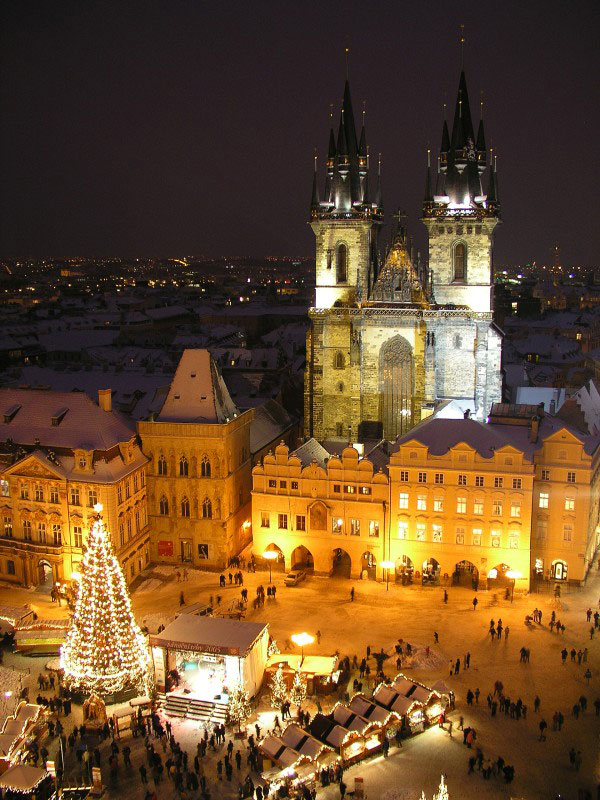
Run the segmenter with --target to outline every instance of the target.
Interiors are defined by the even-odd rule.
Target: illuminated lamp
[[[301,661],[300,665],[301,667],[304,659],[304,647],[309,645],[314,642],[314,637],[309,634],[304,632],[298,634],[294,634],[290,637],[293,643],[301,647]]]
[[[272,550],[263,552],[262,557],[268,561],[269,565],[269,583],[271,583],[272,577],[272,567],[271,562],[278,558],[278,553]]]

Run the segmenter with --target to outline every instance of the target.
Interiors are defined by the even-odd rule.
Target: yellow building
[[[112,410],[110,390],[100,390],[98,406],[85,393],[3,389],[0,393],[0,579],[28,586],[67,581],[78,571],[87,535],[93,520],[93,506],[99,502],[104,506],[104,519],[127,579],[131,581],[149,562],[149,537],[146,500],[146,459],[139,446],[136,435],[121,415]]]
[[[253,551],[258,560],[266,550],[276,550],[280,569],[303,568],[319,574],[359,577],[362,573],[375,578],[378,561],[387,557],[385,547],[386,512],[389,490],[387,474],[375,470],[372,462],[359,456],[358,451],[352,447],[345,448],[340,456],[332,456],[312,438],[291,455],[285,443],[280,445],[253,469],[252,517],[253,527]]]
[[[152,558],[153,562],[178,563],[221,570],[251,539],[250,503],[251,471],[250,428],[254,415],[254,409],[242,413],[236,408],[214,361],[207,350],[189,350],[184,351],[163,407],[155,420],[137,423],[144,452],[150,460],[148,471],[149,512],[152,535]]]

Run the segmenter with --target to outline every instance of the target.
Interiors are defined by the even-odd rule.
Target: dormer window
[[[80,455],[78,460],[79,466],[81,469],[85,469],[87,465],[87,459],[84,455]]]

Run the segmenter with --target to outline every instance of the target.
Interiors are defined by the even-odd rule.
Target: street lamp
[[[301,660],[300,665],[301,667],[304,659],[304,647],[313,643],[314,641],[314,637],[307,633],[303,632],[304,633],[294,634],[291,637],[292,642],[297,645],[301,647]]]
[[[395,567],[395,563],[391,560],[381,561],[381,567],[386,570],[386,591],[389,591],[389,571]]]
[[[263,552],[262,557],[268,561],[269,565],[269,584],[271,583],[272,575],[272,567],[271,562],[275,559],[277,559],[278,555],[276,551],[267,551]]]
[[[519,571],[510,570],[505,573],[508,578],[512,580],[511,599],[511,604],[513,601],[515,584],[517,579],[521,579],[522,575]]]

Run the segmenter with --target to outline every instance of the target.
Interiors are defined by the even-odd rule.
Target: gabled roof
[[[401,446],[414,441],[427,447],[431,455],[443,455],[462,442],[474,450],[483,458],[492,458],[496,450],[512,444],[502,433],[488,425],[471,419],[438,419],[434,418],[425,420],[410,431],[397,439],[392,448],[392,453],[397,452]]]
[[[186,349],[182,355],[164,404],[157,418],[158,422],[220,423],[228,422],[240,414],[232,399],[215,362],[207,349]]]

